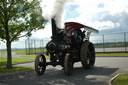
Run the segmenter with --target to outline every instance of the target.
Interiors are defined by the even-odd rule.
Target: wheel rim
[[[45,56],[41,55],[38,55],[35,60],[35,71],[38,72],[36,73],[40,75],[43,74],[46,68],[46,61]]]
[[[42,62],[43,62],[41,55],[39,58],[38,68],[41,73],[43,68],[42,66]]]

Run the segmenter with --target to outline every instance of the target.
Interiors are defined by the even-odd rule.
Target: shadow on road
[[[17,75],[14,77],[13,75],[13,78],[9,78],[9,77],[5,79],[0,80],[1,83],[9,84],[14,85],[106,85],[106,83],[110,77],[114,72],[118,70],[118,68],[114,68],[102,67],[94,67],[93,69],[89,69],[85,70],[81,67],[77,67],[73,69],[75,70],[74,71],[72,75],[70,76],[66,76],[63,71],[63,70],[58,69],[54,68],[47,69],[45,73],[46,74],[44,74],[40,76],[39,76],[34,72],[30,73],[26,75]]]

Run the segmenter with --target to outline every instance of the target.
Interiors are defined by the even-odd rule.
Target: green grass
[[[0,52],[6,52],[6,50],[0,50]]]
[[[34,58],[38,55],[27,55],[23,56],[19,56],[22,57],[27,57]],[[45,54],[46,59],[49,59],[50,57],[46,55]]]
[[[96,53],[96,56],[118,56],[116,57],[121,56],[128,56],[128,53]]]
[[[0,58],[0,73],[6,73],[10,72],[8,73],[13,72],[17,72],[25,70],[30,70],[34,68],[32,67],[13,67],[12,69],[8,69],[6,68],[7,62],[7,58]],[[24,59],[16,58],[12,58],[12,64],[14,64],[26,62],[34,61],[34,59]]]
[[[11,69],[7,69],[6,66],[0,66],[0,73],[4,73],[17,72],[27,70],[31,70],[35,68],[32,67],[14,67]]]
[[[26,50],[25,49],[23,50],[12,50],[12,52],[16,52],[16,55],[26,55]],[[7,53],[7,51],[5,50],[1,50],[0,53],[0,58],[1,56],[1,55]]]
[[[46,59],[50,59],[50,56],[45,55]]]
[[[12,50],[12,52],[16,52],[17,55],[26,55],[26,50],[24,49],[22,50]],[[35,53],[36,52],[37,53],[46,52],[46,49],[43,50],[38,48],[36,49],[30,49],[30,53]],[[28,51],[28,53],[29,53],[29,52]]]
[[[37,53],[46,52],[46,49],[43,49],[37,48],[35,49],[31,49],[29,50],[33,53],[36,52]]]
[[[128,85],[128,74],[122,74],[118,76],[112,81],[112,85]]]
[[[35,55],[23,55],[25,56],[21,56],[19,57],[24,57],[35,58],[37,56]]]
[[[124,43],[126,42],[116,42],[118,43],[114,42],[116,43],[104,43],[104,47],[106,48],[117,47],[123,47],[128,46],[128,42]],[[99,43],[95,44],[95,47],[99,48],[103,48],[103,43]]]
[[[6,50],[0,50],[0,57],[7,52],[6,51]]]
[[[12,64],[20,63],[27,62],[34,61],[34,59],[24,59],[16,58],[12,58]],[[6,65],[7,63],[7,58],[0,58],[0,65]]]
[[[12,50],[12,52],[16,52],[16,55],[26,55],[26,50],[24,49],[22,50]]]

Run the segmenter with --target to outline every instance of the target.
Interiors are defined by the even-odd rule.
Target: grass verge
[[[128,56],[128,53],[96,53],[96,56],[118,56],[116,57],[121,56]]]
[[[14,67],[11,69],[7,69],[6,66],[7,62],[7,58],[0,58],[0,73],[4,73],[17,72],[26,70],[30,70],[34,68],[32,67]],[[34,59],[24,59],[16,58],[12,58],[12,64],[14,64],[21,63],[34,61]]]
[[[27,62],[34,61],[34,59],[24,59],[16,58],[12,58],[12,64],[20,63]],[[0,63],[1,67],[2,65],[6,65],[7,63],[7,58],[0,58]]]
[[[34,58],[38,55],[27,55],[23,56],[19,56],[22,57],[29,57]],[[46,55],[45,54],[46,59],[50,59],[50,57]]]
[[[12,52],[16,52],[16,55],[26,55],[26,50],[24,49],[20,50],[12,50]],[[32,50],[31,48],[30,52],[31,50],[34,54],[34,51],[37,53],[46,52],[46,49],[37,49],[35,50],[36,49]]]
[[[128,74],[121,74],[115,78],[112,82],[112,85],[128,85]]]
[[[22,49],[24,50],[12,50],[12,52],[16,52],[16,55],[26,55],[26,50]]]
[[[0,66],[0,73],[5,73],[18,72],[27,70],[31,70],[35,68],[32,67],[14,67],[11,69],[7,69],[6,66]]]
[[[25,55],[23,56],[19,56],[22,57],[26,57],[35,58],[37,56],[35,55]]]

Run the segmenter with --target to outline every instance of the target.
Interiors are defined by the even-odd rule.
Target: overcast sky
[[[128,5],[127,0],[72,0],[73,2],[66,3],[64,7],[64,21],[73,21],[77,22],[90,26],[99,30],[101,34],[102,33],[111,33],[120,32],[124,32],[128,31],[128,22],[127,24],[128,16]],[[44,30],[40,30],[35,33],[34,31],[32,37],[37,38],[46,38],[51,36],[51,25],[49,21],[47,25],[46,23],[46,26]],[[49,5],[51,0],[47,0],[49,1]]]
[[[64,12],[63,16],[64,22],[71,21],[79,22],[80,23],[90,26],[99,30],[101,34],[106,33],[124,32],[128,32],[128,5],[127,0],[70,0],[71,2],[66,3],[64,6]],[[41,39],[44,38],[50,38],[51,36],[51,25],[50,20],[46,25],[44,29],[40,30],[37,31],[32,33],[33,34],[31,38]],[[49,4],[53,4],[51,3],[55,0],[47,0]],[[19,40],[23,40],[26,38],[23,38]],[[42,1],[41,6],[43,3]],[[50,10],[49,8],[48,10]]]

